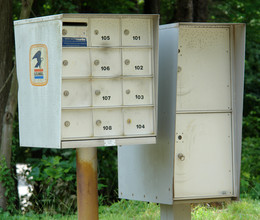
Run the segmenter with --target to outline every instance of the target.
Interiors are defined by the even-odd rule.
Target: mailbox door
[[[151,44],[151,25],[152,21],[149,19],[122,19],[122,45],[125,46],[150,46]]]
[[[94,110],[93,111],[93,122],[94,132],[94,136],[104,136],[102,137],[111,136],[116,136],[123,135],[123,121],[122,110],[120,109],[96,109]]]
[[[143,75],[151,75],[152,73],[152,67],[151,63],[152,57],[151,49],[124,49],[122,50],[123,64],[123,74],[126,75],[134,75],[138,76]]]
[[[175,175],[174,180],[174,195],[175,199],[188,198],[206,198],[229,197],[233,195],[232,174],[232,146],[231,123],[231,113],[209,113],[207,114],[177,114],[176,119],[175,155],[174,161],[174,171]]]
[[[120,19],[106,18],[92,18],[91,21],[91,36],[92,46],[101,46],[105,47],[110,46],[120,46],[121,42],[120,37]]]
[[[61,121],[61,133],[62,139],[67,139],[84,138],[88,137],[93,136],[92,119],[92,114],[91,110],[64,110],[63,108],[62,112]]]
[[[92,92],[93,102],[93,106],[118,106],[122,105],[122,91],[121,80],[119,79],[96,79],[92,81]]]
[[[192,27],[188,25],[180,27],[178,63],[177,88],[177,111],[227,111],[231,110],[231,68],[230,57],[229,32],[229,28],[217,27]]]
[[[113,49],[101,48],[99,49],[95,49],[91,50],[92,73],[93,76],[101,76],[106,77],[113,76],[117,76],[121,75],[121,53],[120,49]]]
[[[136,79],[132,79],[128,78],[130,79],[124,79],[123,84],[123,91],[124,105],[129,105],[152,104],[153,102],[152,97],[153,99],[152,90],[152,79],[150,78]]]
[[[90,64],[90,60],[89,49],[83,49],[67,48],[63,48],[62,53],[62,76],[65,77],[86,77],[90,76],[90,67],[89,69]]]
[[[149,107],[145,108],[126,108],[124,111],[124,131],[125,135],[141,135],[148,134],[150,135],[154,133],[154,124],[152,119],[154,118],[153,115],[153,108],[147,108]]]
[[[61,101],[62,103],[62,107],[74,107],[87,106],[91,106],[92,99],[91,92],[91,81],[88,79],[77,79],[71,80],[63,80],[62,83],[62,97]]]

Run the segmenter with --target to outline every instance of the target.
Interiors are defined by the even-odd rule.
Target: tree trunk
[[[160,12],[160,0],[145,0],[144,5],[144,13],[147,14],[159,14]]]
[[[16,71],[16,67],[14,66],[12,72],[11,69],[12,65],[13,47],[13,39],[12,8],[12,1],[4,0],[0,6],[2,11],[0,14],[2,29],[5,31],[0,32],[0,42],[2,42],[0,48],[0,57],[4,57],[0,61],[0,82],[5,82],[1,84],[0,95],[1,95],[0,104],[0,118],[2,118],[2,124],[0,124],[0,158],[4,157],[6,161],[7,165],[11,173],[11,147],[12,143],[13,123],[14,117],[17,107],[17,97],[18,87]],[[22,0],[22,7],[20,17],[22,19],[29,17],[33,0]],[[7,203],[7,199],[5,196],[5,190],[0,182],[0,206],[6,211]],[[10,89],[10,79],[12,79]]]
[[[208,18],[208,5],[209,1],[207,0],[193,0],[193,21],[196,22],[206,22]]]

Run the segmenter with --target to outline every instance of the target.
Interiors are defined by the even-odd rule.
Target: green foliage
[[[46,211],[50,213],[60,213],[64,214],[73,213],[76,211],[77,200],[76,199],[76,159],[75,150],[60,150],[59,156],[55,155],[49,156],[43,155],[41,160],[31,159],[31,165],[32,163],[31,171],[28,177],[28,181],[32,184],[33,188],[32,195],[29,201],[33,204],[28,208],[36,212],[41,213]]]
[[[199,205],[194,208],[192,214],[192,219],[197,220],[203,220],[207,219],[214,220],[214,219],[219,220],[233,220],[246,219],[251,220],[255,219],[255,220],[259,219],[260,208],[260,204],[259,201],[248,200],[244,200],[240,202],[234,202],[227,204],[223,204],[222,208],[210,207],[212,206]]]
[[[255,138],[251,138],[249,137],[244,139],[243,143],[242,154],[243,155],[241,163],[241,191],[243,194],[243,196],[248,196],[254,199],[260,199],[260,146],[260,139],[259,137]]]
[[[17,196],[15,191],[13,190],[16,188],[15,185],[14,177],[13,176],[10,169],[7,166],[5,158],[1,158],[0,161],[0,181],[2,185],[5,189],[5,194],[4,194],[7,199],[7,211],[11,213],[15,213],[17,211],[16,206]]]

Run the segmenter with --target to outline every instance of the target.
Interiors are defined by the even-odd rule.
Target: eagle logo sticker
[[[30,66],[30,80],[32,85],[37,86],[45,86],[48,82],[48,53],[47,46],[44,44],[35,44],[30,47],[30,52],[29,56],[30,62],[29,60]]]

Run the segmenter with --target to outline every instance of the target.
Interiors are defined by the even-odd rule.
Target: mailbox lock
[[[100,90],[96,90],[95,93],[95,95],[98,95],[96,96],[100,95],[101,91],[100,93]]]
[[[66,35],[67,34],[67,30],[65,29],[62,30],[62,35]]]
[[[131,119],[127,119],[127,123],[130,124],[131,123]]]
[[[67,128],[68,127],[70,126],[70,122],[69,121],[65,121],[64,124]]]
[[[99,65],[100,61],[99,63],[99,60],[95,60],[94,63],[96,66]]]
[[[63,92],[64,96],[69,96],[69,92],[70,91],[66,90]]]
[[[128,29],[125,29],[124,32],[125,35],[129,35],[129,33],[130,33]]]
[[[184,161],[185,160],[185,156],[181,153],[180,154],[179,152],[178,157],[181,161]]]
[[[125,60],[125,65],[129,65],[130,64],[130,60],[128,59]]]
[[[178,140],[182,140],[182,135],[178,135]]]
[[[97,120],[96,123],[97,126],[100,126],[101,124],[101,120]]]
[[[130,94],[130,90],[128,88],[126,91],[126,94]]]
[[[68,65],[68,61],[67,60],[63,60],[63,65],[66,66]]]
[[[94,34],[97,35],[99,34],[99,31],[98,30],[94,30]]]

